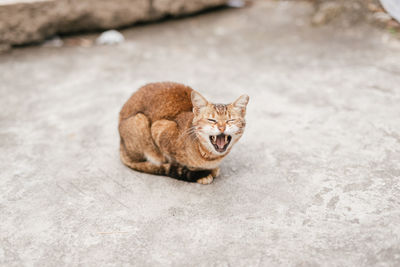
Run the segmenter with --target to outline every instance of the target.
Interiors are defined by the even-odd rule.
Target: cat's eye
[[[234,119],[230,119],[232,120],[227,120],[227,123],[234,122],[236,120]]]
[[[216,123],[216,120],[212,119],[208,119],[208,121],[215,123]]]

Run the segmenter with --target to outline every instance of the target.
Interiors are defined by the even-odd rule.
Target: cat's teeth
[[[211,136],[214,143],[216,140],[216,136]]]
[[[225,135],[225,143],[229,142],[228,141],[228,135]]]

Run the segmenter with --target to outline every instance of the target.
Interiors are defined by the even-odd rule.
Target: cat
[[[120,150],[121,161],[127,166],[138,171],[153,174],[168,176],[182,180],[204,184],[210,184],[219,174],[219,166],[223,158],[229,153],[233,146],[241,137],[244,131],[246,123],[245,119],[246,109],[249,99],[248,95],[243,95],[231,104],[213,104],[207,101],[201,94],[189,87],[182,84],[170,82],[149,83],[142,87],[131,96],[121,109],[119,118]]]

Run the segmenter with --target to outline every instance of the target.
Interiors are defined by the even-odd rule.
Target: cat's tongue
[[[223,149],[226,143],[225,140],[225,136],[221,134],[222,135],[218,135],[217,138],[216,143],[218,147],[218,148]]]

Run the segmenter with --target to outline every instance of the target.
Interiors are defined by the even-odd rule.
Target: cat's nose
[[[223,125],[219,125],[218,128],[221,132],[222,134],[225,130],[225,126]]]

